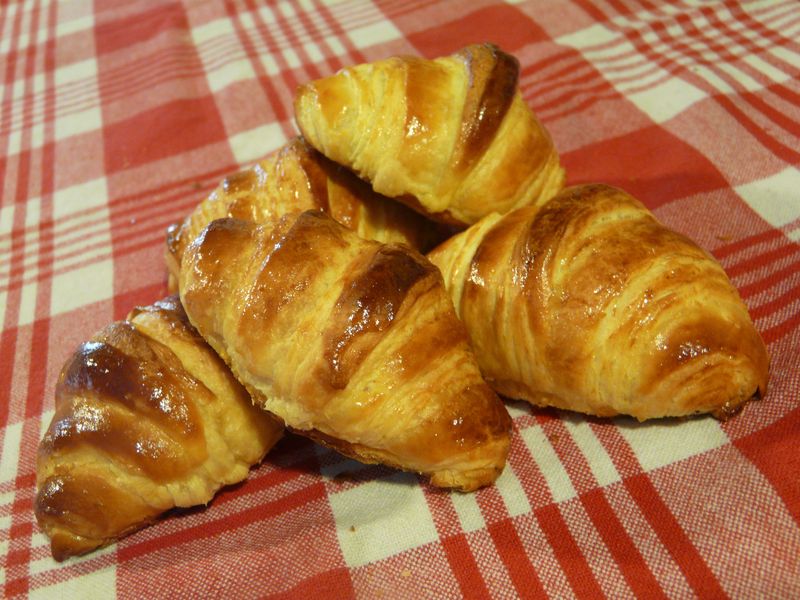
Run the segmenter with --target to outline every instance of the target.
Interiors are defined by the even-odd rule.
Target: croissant
[[[133,311],[126,321],[114,322],[77,349],[64,366],[57,383],[55,415],[39,447],[35,514],[41,528],[51,539],[52,555],[58,561],[102,547],[144,526],[168,509],[207,503],[221,486],[241,481],[281,436],[283,427],[275,418],[253,406],[249,395],[189,323],[176,296]]]
[[[403,242],[420,251],[427,251],[444,238],[444,230],[401,204],[389,200],[373,192],[370,186],[345,169],[327,159],[308,145],[301,137],[296,137],[268,158],[250,168],[229,176],[181,223],[172,226],[168,229],[166,259],[170,276],[169,291],[176,292],[180,257],[188,244],[213,220],[228,217],[263,222],[291,211],[314,209],[323,210],[364,238],[387,242]]]
[[[519,62],[491,44],[469,46],[454,55],[433,60],[410,57],[396,57],[343,69],[334,75],[300,86],[295,97],[295,116],[299,128],[310,144],[334,161],[345,166],[370,182],[376,192],[403,202],[434,219],[463,228],[494,211],[503,213],[532,201],[551,197],[563,187],[564,174],[550,136],[524,101],[518,89]]]
[[[732,415],[750,399],[767,393],[768,354],[746,308],[719,263],[690,240],[660,224],[641,203],[623,191],[600,184],[568,188],[540,207],[525,207],[502,216],[492,214],[429,253],[430,260],[440,268],[456,309],[466,326],[483,374],[498,393],[543,406],[550,406],[602,416],[625,414],[644,419],[709,412],[721,420]]]
[[[430,475],[432,485],[469,491],[492,482],[502,470],[509,447],[510,419],[502,402],[484,382],[438,272],[422,255],[402,245],[365,241],[320,211],[287,214],[271,227],[234,219],[214,220],[186,250],[181,265],[181,300],[191,321],[247,387],[257,404],[281,418],[289,428],[363,462],[378,463]]]

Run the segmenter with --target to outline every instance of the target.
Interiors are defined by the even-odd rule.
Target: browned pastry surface
[[[765,395],[768,375],[768,354],[743,302],[718,263],[692,241],[660,224],[640,202],[622,191],[602,184],[568,188],[540,208],[532,205],[501,216],[493,214],[429,253],[430,260],[440,268],[457,310],[467,328],[484,376],[500,394],[533,402],[602,416],[625,414],[642,419],[710,412],[722,419],[734,414],[748,399]]]
[[[376,194],[369,185],[342,167],[330,161],[299,137],[292,140],[269,157],[250,168],[226,177],[216,189],[181,223],[172,226],[168,232],[166,259],[170,275],[170,291],[177,291],[177,277],[181,256],[187,245],[214,219],[229,217],[261,223],[276,219],[287,212],[314,209],[322,210],[366,239],[373,239],[383,242],[403,242],[416,249],[424,252],[443,239],[444,230],[403,205]]]
[[[38,450],[36,520],[51,539],[52,555],[58,560],[93,550],[144,526],[168,509],[207,503],[221,486],[241,481],[280,437],[283,425],[253,405],[248,394],[190,324],[176,296],[147,307],[135,309],[126,321],[114,322],[78,348],[63,367],[57,384],[55,414]]]
[[[289,214],[272,228],[234,219],[214,220],[186,250],[181,267],[181,298],[191,320],[263,407],[279,416],[289,427],[365,462],[378,462],[430,475],[433,485],[470,490],[492,482],[503,468],[509,444],[510,419],[501,401],[484,382],[438,272],[423,256],[405,246],[366,241],[319,211]]]
[[[308,83],[298,90],[295,100],[296,121],[305,138],[328,158],[353,170],[371,183],[375,191],[399,200],[441,222],[463,227],[494,211],[502,213],[522,205],[551,198],[563,185],[564,174],[550,136],[525,103],[517,87],[519,61],[490,44],[471,45],[451,56],[430,60],[413,57],[396,57],[343,69],[335,75]]]

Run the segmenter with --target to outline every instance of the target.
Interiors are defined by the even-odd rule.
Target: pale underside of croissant
[[[399,200],[434,219],[463,227],[494,211],[502,213],[531,202],[547,200],[561,189],[565,176],[550,136],[524,101],[518,89],[519,64],[516,59],[490,44],[468,46],[454,55],[433,60],[410,57],[397,57],[347,68],[330,77],[311,82],[299,88],[295,100],[295,118],[306,140],[330,159],[349,168],[370,183],[376,192]]]
[[[187,245],[213,220],[228,217],[257,222],[268,222],[288,212],[318,209],[323,211],[364,238],[387,242],[403,242],[416,249],[424,252],[443,239],[442,229],[403,205],[376,194],[370,186],[342,167],[330,161],[311,147],[298,136],[264,160],[247,169],[229,176],[181,223],[168,229],[166,260],[170,275],[170,292],[176,292],[180,258]]]
[[[460,317],[466,325],[482,371],[495,390],[508,397],[601,416],[624,414],[641,419],[709,412],[724,420],[750,399],[766,394],[769,356],[745,306],[720,265],[692,241],[660,224],[638,200],[615,188],[597,185],[568,188],[540,208],[526,207],[502,216],[490,216],[436,248],[428,256],[441,270]]]
[[[430,475],[432,485],[470,490],[491,483],[502,470],[509,447],[510,419],[500,399],[484,382],[469,347],[466,331],[456,317],[438,271],[421,255],[405,246],[365,241],[319,211],[289,214],[272,227],[231,219],[214,220],[187,249],[181,264],[181,299],[192,322],[248,388],[256,402],[282,419],[289,428],[364,462],[375,462]]]
[[[35,510],[38,523],[51,539],[52,556],[59,560],[104,546],[151,522],[170,508],[206,504],[220,487],[245,479],[251,466],[257,463],[282,435],[283,427],[277,419],[253,406],[250,397],[219,358],[191,326],[176,296],[133,311],[126,321],[114,322],[81,346],[65,364],[56,387],[56,412],[39,448]]]

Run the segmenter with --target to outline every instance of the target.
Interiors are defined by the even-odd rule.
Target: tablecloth
[[[800,597],[800,129],[800,2],[787,1],[611,0],[438,2],[429,0],[322,1],[196,0],[174,1],[28,0],[0,5],[0,488],[0,575],[4,597],[180,597],[453,598]],[[53,389],[60,367],[78,344],[137,305],[165,296],[164,234],[226,175],[263,157],[296,134],[291,101],[297,85],[353,64],[405,53],[433,58],[485,40],[518,57],[522,95],[550,131],[566,169],[568,184],[606,181],[640,198],[662,222],[696,240],[720,261],[745,300],[772,356],[768,396],[725,423],[706,418],[637,423],[628,419],[598,419],[507,402],[515,426],[508,465],[496,484],[471,495],[436,491],[415,475],[357,463],[299,437],[286,436],[244,483],[222,491],[208,507],[180,511],[100,552],[58,564],[33,517],[36,446],[53,413]]]

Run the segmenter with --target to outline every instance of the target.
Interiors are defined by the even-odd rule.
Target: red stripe
[[[756,269],[766,267],[776,263],[784,258],[795,255],[800,255],[800,245],[787,240],[786,244],[778,248],[729,266],[726,270],[730,278],[739,276]]]
[[[333,32],[337,40],[342,44],[345,49],[349,64],[359,64],[367,61],[366,56],[358,49],[354,45],[337,20],[333,16],[328,6],[323,2],[317,2],[316,6],[319,16],[320,14]]]
[[[433,488],[426,484],[423,488],[423,492],[439,537],[443,539],[449,537],[460,534],[462,531],[459,525],[459,518],[454,508],[453,503],[449,494]]]
[[[762,337],[765,343],[769,345],[785,336],[786,335],[795,331],[800,325],[800,311],[795,313],[788,319],[762,332]]]
[[[261,11],[254,0],[244,0],[250,12],[257,30],[270,56],[274,57],[279,65],[280,74],[285,84],[285,89],[293,92],[298,86],[299,82],[295,73],[295,68],[289,66],[288,61],[283,58],[284,47],[275,38],[269,25],[265,24]],[[312,73],[318,73],[316,67],[309,64],[308,56],[303,48],[299,46],[290,26],[287,22],[278,6],[273,5],[269,9],[281,33],[285,36],[287,41],[285,48],[293,50],[298,55],[299,68],[305,71],[309,68]],[[287,118],[291,117],[292,112],[290,109]],[[317,79],[319,74],[310,76]]]
[[[54,562],[50,554],[49,546],[40,546],[32,550],[31,561],[46,560],[52,568],[30,575],[30,589],[35,589],[43,587],[49,587],[59,583],[97,572],[103,569],[112,568],[116,561],[115,553],[108,553],[99,555],[91,555],[83,557],[79,560],[73,560],[60,564]]]
[[[524,582],[526,576],[535,571],[527,554],[520,538],[513,526],[504,501],[496,487],[492,486],[478,490],[476,499],[494,544],[501,557],[518,594],[526,593]],[[519,454],[519,446],[525,446],[523,442],[518,442],[515,449],[512,437],[512,453]],[[504,532],[510,535],[500,535]],[[508,532],[509,527],[514,531]],[[541,586],[537,579],[537,586]]]
[[[770,229],[751,235],[745,237],[729,244],[722,246],[712,252],[719,260],[740,251],[759,244],[777,239],[783,238],[783,234],[779,229],[770,228]]]
[[[697,87],[710,92],[712,98],[734,117],[761,144],[777,156],[790,163],[800,161],[800,153],[765,133],[764,128],[753,121],[729,98],[712,86],[705,80],[650,46],[644,39],[640,31],[633,28],[627,28],[621,32],[633,45],[636,49],[644,55],[653,63],[676,75],[680,73],[684,78]],[[683,54],[694,57],[699,62],[704,62],[691,47],[674,37],[670,37],[664,33],[665,25],[661,22],[655,22],[649,27],[667,46],[682,50]],[[777,119],[776,125],[785,120],[782,114],[765,105],[759,100],[754,108],[765,108],[767,112],[762,114],[769,119]],[[596,8],[587,6],[582,0],[579,4],[588,14],[597,13]],[[683,26],[687,23],[687,15],[678,15],[675,21]],[[718,70],[717,74],[721,79],[731,80],[726,74]],[[752,95],[744,94],[740,98],[752,101]],[[600,12],[601,20],[605,20]],[[738,85],[734,81],[733,88]],[[795,129],[793,123],[791,129]]]
[[[0,104],[0,126],[4,131],[8,128],[12,117],[14,77],[17,64],[17,57],[18,53],[17,46],[21,32],[22,6],[18,4],[11,30],[11,36],[12,43],[5,57],[6,68],[3,79],[2,100]],[[5,189],[5,180],[8,163],[7,157],[10,139],[3,136],[3,145],[0,149],[0,155],[7,159],[0,161],[0,190]],[[2,31],[5,27],[5,22],[10,8],[10,4],[3,14],[3,21],[0,25]],[[5,197],[0,193],[0,209],[5,206]]]
[[[608,424],[592,424],[592,429],[608,451],[608,455],[623,478],[624,485],[650,526],[681,570],[690,586],[702,597],[727,597],[721,589],[715,577],[685,534],[676,519],[653,486],[652,482],[647,474],[641,472],[641,466],[631,448],[616,426]]]
[[[800,483],[797,475],[800,471],[800,452],[796,452],[800,444],[800,406],[795,408],[770,425],[732,442],[761,472],[786,506],[796,523],[800,526]]]
[[[745,25],[749,31],[758,32],[760,38],[766,38],[776,45],[787,49],[794,48],[795,54],[800,53],[800,47],[795,40],[782,35],[777,29],[767,27],[760,21],[751,17],[739,1],[725,0],[723,3],[737,21]],[[790,65],[791,67],[796,68],[796,65]],[[788,64],[781,61],[781,64]]]
[[[276,6],[272,11],[280,30],[286,37],[289,47],[293,49],[299,56],[300,67],[309,79],[319,79],[322,75],[316,64],[311,59],[303,44],[298,37],[294,30],[294,23],[299,22],[301,27],[305,24],[302,16],[304,12],[301,6],[297,5],[292,5],[296,16],[290,21],[284,16],[282,10]],[[265,30],[265,35],[269,36],[265,25],[261,16],[261,12],[254,9],[256,16],[255,20],[260,30]],[[297,84],[287,89],[296,90]],[[276,48],[273,54],[281,51]],[[307,24],[308,19],[304,20]]]
[[[509,518],[489,524],[487,529],[492,538],[499,555],[507,569],[519,598],[542,598],[547,596],[539,578],[525,551],[516,529]],[[570,573],[565,569],[566,574],[569,578]]]
[[[620,432],[619,428],[612,423],[605,423],[593,418],[590,422],[591,429],[605,448],[617,471],[623,479],[640,475],[643,472],[641,466],[632,449]]]
[[[131,61],[124,69],[113,69],[97,81],[97,97],[92,80],[86,84],[76,81],[63,84],[58,91],[58,118],[74,115],[88,109],[106,105],[129,96],[131,89],[143,89],[181,78],[204,77],[206,72],[199,64],[193,67],[187,66],[181,52],[175,52],[175,48],[163,48],[143,58]],[[48,89],[41,98],[42,109],[49,112],[56,107],[55,92]],[[0,130],[0,135],[23,129],[21,123],[11,123],[7,129]],[[45,118],[31,119],[31,124],[44,122]],[[102,103],[97,100],[101,95],[103,99]]]
[[[515,470],[520,482],[534,509],[534,513],[566,578],[574,593],[578,595],[599,597],[603,594],[587,561],[577,545],[558,508],[552,501],[552,496],[543,477],[536,468],[536,464],[527,445],[519,441],[519,435],[513,435],[510,455],[509,464],[520,463],[520,468]],[[536,417],[528,415],[514,420],[515,429],[523,427],[526,422],[537,423],[542,426],[558,419],[552,411],[538,412]]]
[[[280,123],[284,135],[288,138],[293,136],[295,132],[287,123],[290,116],[290,107],[285,106],[276,87],[272,83],[274,77],[267,74],[261,62],[258,58],[259,54],[251,42],[240,20],[240,11],[236,8],[231,0],[225,0],[225,7],[229,17],[234,26],[237,36],[256,75],[256,79],[263,91],[275,117],[276,121]],[[275,60],[285,84],[289,84],[285,70],[286,66],[280,51],[271,53]]]
[[[531,90],[530,97],[524,96],[538,116],[546,115],[548,119],[555,120],[556,115],[563,115],[581,112],[586,108],[603,100],[609,100],[620,96],[606,80],[598,79],[598,84],[582,88],[577,94],[574,89],[567,89],[561,94],[551,97],[546,100],[540,95]],[[575,101],[582,96],[587,96],[580,102]],[[553,109],[559,109],[555,113],[547,112]]]
[[[703,15],[728,35],[738,47],[747,49],[748,53],[754,53],[767,62],[787,73],[791,72],[794,67],[773,54],[761,44],[744,36],[741,32],[734,29],[719,16],[717,12],[710,7],[703,6],[698,8]],[[749,20],[748,28],[751,32],[759,28],[759,42],[769,40],[775,44],[774,30],[765,27],[753,19],[739,19],[734,17],[734,21],[743,24],[744,20]],[[779,41],[777,45],[786,46]],[[733,60],[739,60],[734,55]],[[730,11],[729,3],[726,3],[728,7]]]
[[[312,598],[316,600],[340,600],[346,598],[355,598],[356,594],[348,568],[338,568],[309,577],[289,590],[284,592],[268,594],[271,600],[293,600],[305,598]]]
[[[581,496],[581,501],[588,514],[614,559],[615,564],[621,571],[636,598],[663,598],[667,597],[641,554],[632,541],[619,517],[609,503],[602,489],[597,488]]]
[[[535,98],[525,98],[532,106],[536,113],[542,120],[555,121],[573,115],[582,113],[588,108],[604,100],[614,100],[619,98],[619,94],[608,84],[603,84],[588,90],[582,90],[580,95],[573,92],[568,92],[556,99],[543,104],[536,104]],[[579,102],[574,101],[581,95],[585,95],[584,99]],[[568,172],[568,176],[572,174]]]
[[[162,235],[156,230],[147,233],[138,235],[134,233],[117,237],[116,241],[128,242],[126,241],[136,242],[123,245],[116,245],[115,250],[99,254],[83,261],[77,261],[65,267],[53,268],[26,279],[16,279],[7,286],[0,286],[0,291],[17,291],[23,286],[34,281],[52,277],[57,274],[63,274],[111,258],[120,258],[144,249],[152,248],[162,240]],[[58,261],[63,261],[71,257],[80,255],[81,251],[77,250],[58,257]],[[85,251],[89,251],[106,246],[103,242],[85,247]],[[8,329],[17,328],[16,324],[8,326]],[[127,312],[126,308],[123,314]]]
[[[116,258],[127,255],[134,251],[144,248],[150,248],[157,245],[164,240],[164,232],[170,221],[166,220],[157,227],[147,228],[140,231],[126,229],[126,235],[114,236],[112,249],[84,261],[78,261],[66,267],[56,268],[51,264],[50,268],[44,268],[34,276],[23,279],[25,268],[15,267],[11,273],[12,277],[7,286],[0,286],[0,291],[7,290],[14,290],[34,281],[42,281],[50,278],[54,275],[73,270],[78,267],[96,263],[113,256]],[[95,250],[109,247],[109,243],[104,240],[99,242],[78,247],[71,251],[60,253],[57,258],[58,262],[62,263],[72,258]],[[138,243],[125,245],[130,240]]]
[[[535,511],[535,516],[575,594],[579,598],[599,598],[605,596],[587,562],[585,557],[576,543],[557,505],[551,504]]]
[[[441,545],[458,583],[461,593],[461,597],[465,599],[474,599],[489,598],[489,593],[476,560],[467,541],[464,533],[458,535],[442,538]]]
[[[25,577],[24,578],[12,579],[7,580],[4,586],[4,594],[6,598],[10,598],[18,596],[22,596],[27,594],[30,588],[29,578]],[[29,555],[24,557],[26,562],[29,561]]]
[[[536,62],[530,63],[521,67],[520,74],[520,81],[524,80],[530,77],[541,78],[543,83],[550,83],[554,87],[558,85],[558,80],[565,76],[575,73],[583,68],[587,68],[599,75],[594,67],[576,50],[569,48],[558,48],[559,51]],[[545,70],[564,61],[568,62],[565,66],[554,72],[545,74]]]
[[[6,301],[2,335],[0,339],[0,354],[3,358],[0,362],[0,398],[10,399],[15,360],[9,359],[17,354],[17,329],[21,298],[21,292],[17,290],[9,290]],[[12,255],[20,246],[24,247],[24,239],[19,235],[14,236],[13,232],[24,226],[29,172],[30,153],[22,153],[19,157],[19,167],[15,178],[16,192],[14,197],[12,233],[10,250]],[[21,34],[22,6],[18,6],[12,29],[12,37],[13,43],[7,55],[7,65],[3,95],[3,116],[11,114],[12,92],[17,59],[16,45]],[[0,443],[4,440],[5,427],[8,423],[10,405],[10,401],[0,401]],[[0,190],[5,188],[5,171],[0,180]],[[0,194],[0,208],[4,208],[3,196]],[[7,153],[7,139],[3,153]],[[25,148],[24,139],[21,147]],[[8,163],[3,161],[4,167]]]
[[[587,0],[576,0],[575,4],[578,6],[591,17],[592,21],[599,23],[603,23],[607,21],[607,17],[594,3]]]
[[[120,563],[128,562],[146,554],[153,553],[172,547],[223,534],[228,531],[241,528],[253,523],[285,514],[303,507],[315,501],[327,498],[323,481],[317,480],[315,483],[268,503],[256,505],[214,521],[201,523],[169,534],[161,535],[155,538],[128,545],[125,541],[121,542],[118,551],[118,558]]]
[[[764,134],[764,128],[751,120],[746,114],[737,107],[731,99],[726,96],[718,96],[714,99],[726,110],[758,141],[768,150],[783,161],[795,164],[800,161],[800,154],[791,148]]]
[[[768,302],[758,306],[750,310],[750,315],[754,320],[765,317],[776,312],[797,301],[800,300],[800,282],[786,292]]]
[[[59,238],[101,221],[98,220],[65,226],[69,222],[113,208],[110,219],[125,219],[133,216],[138,217],[154,210],[159,214],[173,213],[183,219],[189,207],[195,207],[206,194],[199,191],[217,185],[222,177],[239,167],[233,163],[223,165],[200,176],[169,181],[155,188],[149,188],[112,199],[103,206],[81,209],[59,218]],[[52,217],[45,219],[37,226],[15,228],[12,232],[0,235],[0,242],[34,231],[51,231],[55,224]],[[127,203],[128,208],[120,208]]]
[[[568,475],[578,495],[597,487],[598,483],[588,462],[561,419],[542,422],[542,428],[547,436],[551,441],[551,445]]]
[[[704,89],[746,129],[750,132],[752,136],[775,155],[790,163],[800,161],[800,154],[766,133],[765,129],[756,123],[728,97],[705,80],[650,46],[639,31],[629,29],[624,33],[634,46],[654,62],[676,75],[680,73],[682,77],[700,89]],[[703,59],[690,46],[666,34],[664,23],[655,23],[650,29],[668,46],[682,51],[683,55],[692,57],[697,62],[703,64]],[[766,112],[762,111],[762,115],[779,125],[785,119],[777,112],[766,106]],[[718,68],[715,72],[720,79],[728,81],[735,90],[740,85]],[[678,15],[676,22],[684,27],[688,24],[697,31],[685,15]],[[752,100],[752,94],[742,94],[737,97],[744,100]],[[760,106],[752,106],[758,110]],[[689,33],[686,37],[693,37]]]
[[[507,461],[509,466],[512,467],[532,507],[534,508],[552,503],[553,497],[541,472],[538,468],[534,458],[526,443],[522,441],[520,433],[529,427],[538,427],[536,420],[532,415],[524,415],[514,419],[510,450]]]
[[[33,417],[41,414],[43,401],[49,340],[49,319],[42,318],[34,321],[28,353],[28,369],[24,413],[17,465],[17,483],[34,482],[28,477],[18,477],[24,472],[32,472],[35,467],[39,432],[39,420]],[[30,588],[30,574],[29,567],[32,527],[30,520],[32,508],[32,486],[19,485],[15,488],[11,519],[11,531],[10,550],[15,551],[22,547],[27,559],[25,564],[15,568],[9,568],[7,572],[19,582],[23,577],[26,590]],[[24,219],[27,210],[28,192],[32,178],[31,121],[32,104],[26,103],[23,107],[23,126],[20,165],[24,170],[17,183],[16,210]],[[38,155],[42,163],[36,171],[42,174],[39,188],[41,192],[40,210],[46,218],[52,211],[53,168],[54,162],[52,145],[46,144],[53,136],[52,114],[48,114],[50,121],[44,132],[45,147]],[[36,72],[39,24],[42,17],[40,8],[37,4],[31,12],[29,36],[29,45],[25,54],[24,85],[24,97],[29,97],[32,92],[33,77]],[[45,81],[48,86],[54,86],[54,28],[57,5],[51,4],[48,13],[44,14],[47,42],[44,46]],[[49,314],[50,300],[49,285],[39,285],[36,290],[34,313],[36,317]],[[47,242],[46,238],[42,244],[46,248]]]
[[[636,502],[647,521],[680,569],[689,584],[698,596],[709,598],[723,598],[727,597],[719,582],[699,552],[686,535],[680,523],[658,493],[648,475],[643,474],[624,480],[625,487]]]
[[[248,496],[253,496],[258,493],[273,487],[286,484],[308,474],[319,470],[319,464],[313,456],[295,464],[274,469],[263,475],[248,478],[246,486],[244,483],[224,488],[214,497],[214,506],[222,506]]]
[[[428,0],[408,0],[404,2],[395,0],[388,2],[384,0],[377,2],[378,7],[385,15],[393,20],[416,11],[429,5]]]
[[[479,567],[465,536],[461,531],[458,517],[449,494],[424,486],[423,491],[426,500],[439,538],[452,572],[459,586],[464,597],[483,598],[488,597],[488,591]]]
[[[738,288],[740,295],[745,298],[755,295],[794,275],[800,271],[800,260],[788,264],[787,266],[772,272],[763,278],[750,284],[744,285]]]
[[[649,569],[608,503],[585,457],[562,420],[549,419],[541,424],[549,439],[553,440],[552,446],[575,488],[590,519],[609,552],[616,559],[615,563],[635,593],[640,582],[646,582],[645,591],[649,585],[654,590],[658,590],[659,586]],[[621,563],[620,558],[626,559]]]
[[[327,36],[323,34],[305,10],[300,10],[300,17],[301,21],[309,32],[311,32],[312,37],[316,39],[318,43],[324,45],[323,55],[329,72],[334,73],[343,67],[343,63],[328,41]],[[321,3],[317,0],[312,0],[313,12],[321,17]]]
[[[2,333],[0,333],[0,354],[3,358],[0,362],[0,398],[8,399],[0,403],[0,445],[4,441],[5,427],[8,423],[14,366],[15,361],[9,358],[16,355],[20,293],[9,293],[5,301],[6,302]],[[17,45],[21,31],[22,5],[17,5],[10,36],[12,43],[4,58],[6,67],[3,79],[0,120],[5,130],[8,126],[12,113],[12,93],[17,60]],[[10,245],[11,253],[23,243],[20,235],[14,233],[24,225],[25,219],[19,210],[12,209],[14,213]],[[0,161],[0,190],[5,189],[6,170],[9,164],[8,153],[9,138],[2,137],[3,144],[0,154],[5,159]],[[4,30],[11,6],[7,5],[3,9],[0,31]],[[0,209],[6,204],[4,195],[0,194]]]
[[[717,42],[714,38],[706,37],[686,15],[679,15],[676,20],[688,29],[692,38],[704,40],[709,48],[713,50],[725,62],[731,64],[736,63],[741,71],[748,75],[755,74],[753,78],[762,80],[762,85],[765,76],[742,61],[738,60],[738,56],[728,50],[729,45],[723,36],[723,41]],[[739,96],[749,102],[752,106],[788,132],[797,134],[800,129],[798,123],[786,117],[784,113],[773,108],[763,101],[758,94],[744,90],[740,90]],[[781,85],[773,83],[769,85],[764,85],[764,89],[776,94],[794,105],[798,104],[800,97]],[[714,31],[730,34],[734,39],[734,43],[737,47],[741,46],[750,51],[760,48],[746,40],[742,42],[742,36],[736,36],[719,18],[713,20],[720,26]],[[718,70],[718,74],[722,76],[735,89],[743,86],[724,70]],[[702,58],[687,45],[682,46],[699,62]],[[716,13],[707,8],[700,12],[707,16]],[[663,24],[659,24],[659,28],[663,30]]]
[[[613,10],[616,14],[622,16],[630,14],[634,9],[630,4],[630,0],[628,0],[629,4],[626,5],[616,0],[606,0],[606,2]]]
[[[42,414],[49,352],[51,290],[50,280],[39,281],[37,291],[31,350],[31,362],[28,375],[28,385],[25,417],[29,419],[34,430],[30,438],[36,442],[38,435],[38,420],[34,418]],[[53,220],[53,196],[55,176],[55,147],[52,142],[55,138],[55,122],[54,107],[45,110],[45,122],[40,166],[41,184],[40,219],[47,222]],[[56,3],[51,3],[46,17],[47,35],[44,51],[45,90],[55,90],[55,45]],[[39,225],[39,259],[37,263],[37,271],[51,268],[53,244],[52,228],[46,228]]]

